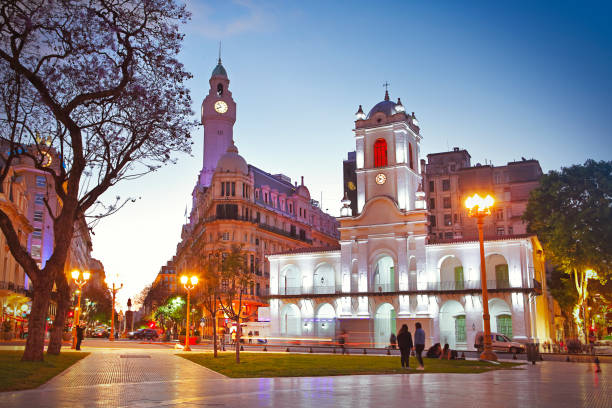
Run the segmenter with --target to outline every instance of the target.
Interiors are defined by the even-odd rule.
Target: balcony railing
[[[411,292],[415,293],[422,292],[480,291],[482,289],[480,281],[472,280],[459,282],[455,281],[427,282],[423,285],[419,284],[418,289],[410,287],[409,290],[400,290],[396,288],[394,284],[389,283],[385,284],[375,284],[369,289],[368,293],[382,293]],[[316,286],[307,288],[299,287],[281,287],[277,295],[298,295],[341,294],[357,294],[362,292],[342,292],[341,286]],[[541,290],[541,285],[535,280],[531,286],[512,286],[509,281],[487,280],[487,286],[488,290],[518,289]]]
[[[18,285],[13,282],[0,281],[0,289],[14,291],[12,292],[18,293],[25,294],[28,292],[27,291],[24,286],[20,285]]]

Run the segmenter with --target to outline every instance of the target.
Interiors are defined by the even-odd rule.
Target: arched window
[[[221,96],[223,93],[223,86],[220,82],[217,87],[217,92],[218,96]]]
[[[411,169],[414,170],[414,163],[413,152],[412,145],[413,144],[409,143],[409,164]]]
[[[384,139],[380,138],[375,141],[374,146],[374,167],[382,167],[387,166],[387,144]]]

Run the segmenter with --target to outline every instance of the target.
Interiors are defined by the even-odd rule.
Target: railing
[[[312,240],[307,238],[302,238],[296,233],[292,233],[276,227],[271,226],[267,224],[261,222],[261,219],[248,217],[244,217],[239,215],[224,215],[222,216],[217,216],[207,217],[201,221],[206,222],[206,223],[219,220],[232,220],[249,222],[255,224],[259,227],[265,230],[281,235],[294,239],[298,240],[312,244]]]
[[[302,287],[281,287],[279,290],[279,295],[297,295],[320,294],[331,294],[340,293],[340,287],[336,288],[335,286],[315,286],[313,287],[304,288]]]
[[[373,292],[384,293],[395,292],[396,290],[395,285],[391,283],[375,283],[373,286],[372,290]]]
[[[27,291],[24,286],[20,285],[18,285],[13,282],[0,281],[0,289],[3,289],[12,291],[16,293],[19,293],[26,294]]]

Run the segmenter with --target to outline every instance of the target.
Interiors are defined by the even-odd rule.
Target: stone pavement
[[[612,407],[612,366],[602,365],[603,373],[595,374],[590,364],[553,362],[540,363],[535,366],[527,365],[522,369],[477,374],[371,375],[328,377],[255,379],[230,379],[180,357],[172,350],[143,349],[90,349],[92,354],[46,384],[34,390],[0,393],[0,407],[129,407],[138,408],[161,407],[317,407],[388,407],[403,406],[426,407]]]

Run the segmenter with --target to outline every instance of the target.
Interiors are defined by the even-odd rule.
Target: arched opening
[[[387,156],[387,144],[385,139],[380,138],[375,141],[374,146],[374,167],[383,167],[388,165]]]
[[[217,86],[217,92],[218,96],[222,96],[223,94],[223,86],[220,82]]]
[[[281,335],[286,336],[291,336],[300,335],[300,325],[301,321],[299,308],[294,304],[287,304],[282,308],[280,316],[280,325]]]
[[[499,254],[493,254],[488,256],[486,261],[487,275],[487,284],[489,289],[501,289],[510,287],[508,262],[505,257]]]
[[[489,307],[491,331],[499,333],[504,335],[511,339],[513,338],[512,321],[512,314],[508,304],[503,300],[498,298],[494,298],[489,301]]]
[[[301,293],[301,285],[300,272],[298,268],[294,265],[290,265],[282,269],[279,284],[279,293],[282,295],[292,295]]]
[[[375,314],[374,324],[375,336],[374,340],[375,342],[375,347],[379,348],[383,348],[389,345],[389,340],[392,333],[396,333],[396,313],[392,305],[388,303],[385,303],[379,306]]]
[[[466,324],[466,317],[464,308],[460,303],[454,300],[449,300],[442,305],[439,315],[440,331],[440,342],[442,346],[447,343],[454,349],[458,346],[465,346],[467,341]]]
[[[463,267],[459,259],[453,256],[450,256],[444,259],[440,267],[440,280],[441,284],[440,286],[441,290],[462,290],[465,288],[465,284]]]
[[[374,267],[373,284],[373,291],[378,292],[391,292],[395,291],[395,277],[394,264],[393,259],[389,256],[382,256],[376,263]]]
[[[413,144],[409,143],[409,165],[412,170],[414,170],[415,169],[414,164],[414,159],[412,145]]]
[[[316,321],[316,336],[322,338],[335,339],[336,323],[336,315],[333,306],[328,303],[324,303],[318,308],[315,321]]]
[[[325,263],[316,268],[313,277],[313,285],[315,294],[327,294],[335,292],[335,281],[334,270],[329,264]]]

